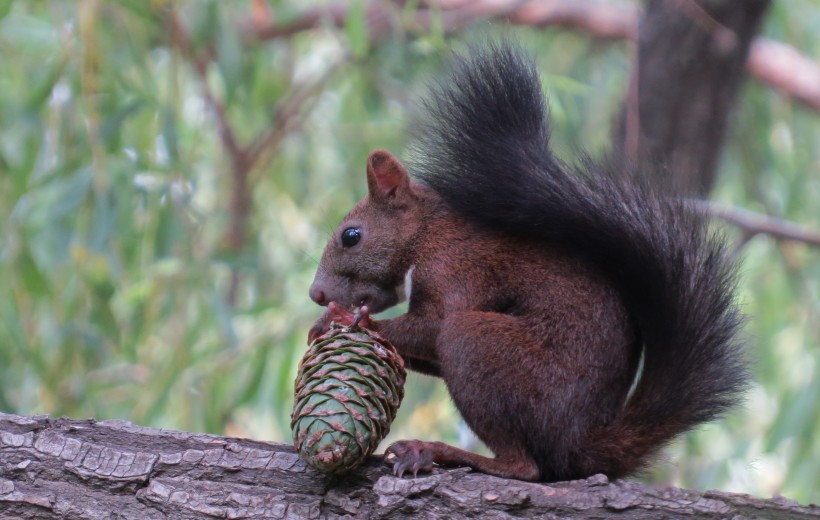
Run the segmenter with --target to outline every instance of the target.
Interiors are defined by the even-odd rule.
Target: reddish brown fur
[[[429,470],[432,463],[466,465],[487,473],[528,480],[582,477],[595,470],[582,453],[585,436],[611,423],[625,401],[638,364],[641,346],[628,314],[616,291],[593,265],[557,245],[514,238],[476,228],[455,216],[434,192],[419,184],[411,183],[401,163],[386,151],[375,151],[368,160],[368,195],[344,219],[325,250],[310,296],[323,306],[336,301],[343,309],[365,304],[374,314],[398,302],[397,289],[412,265],[412,290],[407,314],[396,318],[368,323],[393,343],[412,369],[443,378],[464,420],[498,457],[490,459],[439,443],[405,441],[394,444],[386,452],[395,457],[397,472]],[[312,336],[327,328],[331,319],[350,319],[349,314],[334,307],[316,323]],[[340,234],[349,227],[361,228],[361,241],[353,247],[342,247]]]

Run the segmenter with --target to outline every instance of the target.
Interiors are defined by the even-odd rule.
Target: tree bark
[[[689,194],[706,195],[712,187],[729,115],[744,76],[744,67],[752,40],[771,0],[650,0],[640,21],[637,54],[626,102],[618,121],[614,139],[615,155],[648,173],[661,168],[666,169]]]
[[[436,469],[433,474],[414,478],[396,478],[376,456],[349,475],[340,478],[319,474],[300,461],[291,445],[141,427],[122,421],[51,419],[46,416],[25,417],[0,413],[0,518],[122,519],[267,518],[368,518],[391,519],[416,518],[600,518],[639,519],[668,517],[693,518],[799,519],[820,518],[820,506],[803,506],[784,498],[762,500],[743,495],[713,491],[702,493],[674,488],[657,489],[626,481],[609,482],[603,474],[579,481],[550,484],[525,483],[473,473],[466,469]]]

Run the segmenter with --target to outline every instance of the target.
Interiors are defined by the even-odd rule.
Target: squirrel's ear
[[[367,162],[367,179],[370,196],[377,199],[393,199],[398,194],[409,188],[409,178],[404,167],[399,160],[386,150],[374,150],[369,156]]]

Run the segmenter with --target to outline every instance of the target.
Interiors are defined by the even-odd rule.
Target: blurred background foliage
[[[0,411],[125,419],[141,424],[289,442],[293,379],[309,326],[320,311],[306,295],[324,240],[365,189],[363,162],[369,150],[380,146],[401,153],[413,100],[439,69],[447,50],[492,33],[509,34],[537,53],[552,108],[556,150],[568,160],[582,147],[596,153],[606,149],[613,119],[624,97],[631,49],[623,42],[602,42],[565,30],[502,27],[501,23],[480,22],[469,30],[446,36],[434,16],[428,29],[412,24],[413,1],[393,9],[394,25],[379,38],[368,32],[363,3],[350,2],[351,14],[340,27],[321,19],[315,29],[273,38],[255,38],[249,24],[272,16],[286,23],[320,2],[119,1],[39,2],[0,0],[0,371]],[[820,257],[816,248],[759,235],[745,245],[740,298],[751,319],[747,328],[756,379],[744,408],[672,445],[647,480],[705,489],[719,488],[765,496],[778,493],[806,502],[820,502],[820,366]],[[748,81],[735,112],[714,196],[720,201],[820,228],[820,128],[818,115],[765,85]],[[439,381],[413,374],[391,437],[439,439],[473,448],[476,442],[462,424]],[[816,0],[775,2],[762,32],[815,57],[820,55],[820,8]],[[251,164],[238,164],[226,141],[226,129],[240,146],[258,145]],[[247,198],[235,197],[244,182]]]

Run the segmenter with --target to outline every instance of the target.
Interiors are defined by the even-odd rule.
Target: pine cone
[[[405,370],[403,361],[391,344],[374,332],[354,327],[345,327],[334,324],[329,331],[315,340],[301,361],[295,387],[295,400],[291,424],[294,444],[302,459],[317,470],[327,473],[344,473],[360,465],[375,449],[388,432],[404,394]]]

